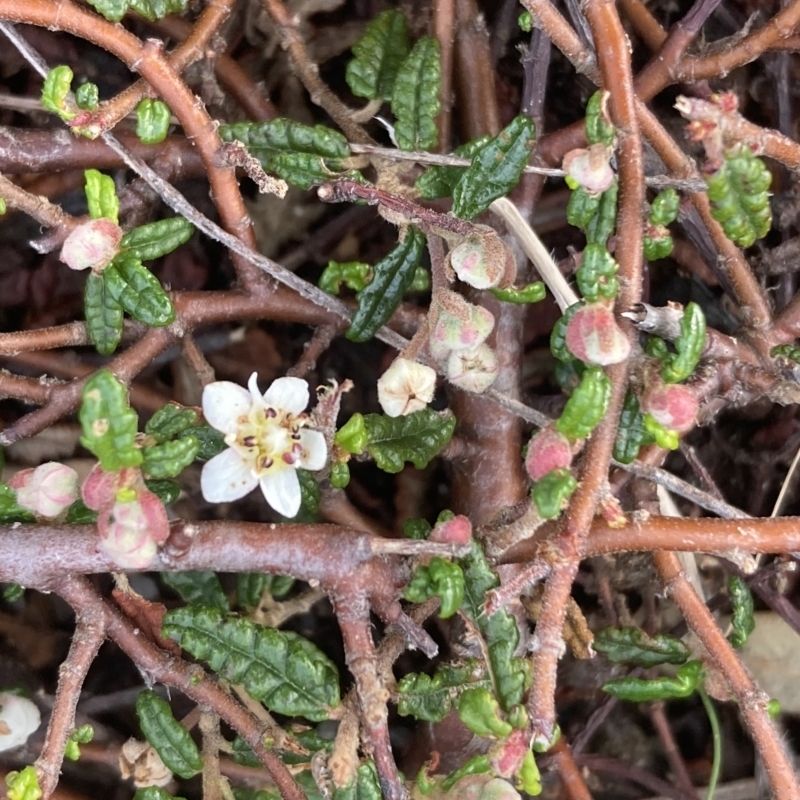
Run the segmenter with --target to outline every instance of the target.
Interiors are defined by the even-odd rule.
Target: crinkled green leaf
[[[203,762],[197,747],[187,730],[176,720],[168,703],[160,698],[154,692],[147,690],[139,694],[136,704],[136,709],[141,729],[147,740],[158,753],[164,763],[170,770],[184,779],[189,779],[203,769]]]
[[[162,101],[145,97],[137,106],[136,113],[137,118],[136,135],[143,144],[148,145],[158,144],[164,141],[167,136],[171,119],[171,113],[169,107]]]
[[[397,73],[391,99],[392,111],[396,119],[394,134],[397,145],[401,150],[412,151],[429,149],[436,145],[438,136],[436,118],[440,110],[439,92],[441,79],[440,50],[438,41],[431,37],[422,37],[415,45]]]
[[[379,468],[390,473],[400,472],[408,461],[412,462],[417,469],[424,469],[427,465],[449,441],[455,428],[456,420],[453,414],[449,411],[438,413],[430,409],[425,409],[408,415],[394,418],[376,414],[363,415],[368,437],[367,449]]]
[[[369,282],[372,270],[371,265],[361,262],[343,262],[329,261],[318,282],[318,287],[330,295],[339,295],[340,286],[343,281],[349,289],[357,292],[363,290]]]
[[[234,800],[282,800],[280,793],[276,789],[275,791],[250,789],[243,787],[232,787]],[[264,766],[256,758],[256,763],[251,766],[258,767]]]
[[[262,122],[245,122],[219,126],[219,133],[224,142],[241,141],[253,156],[259,160],[266,171],[274,173],[288,182],[305,189],[339,176],[344,168],[343,161],[351,154],[345,136],[323,125],[309,126],[287,119],[281,118]]]
[[[163,635],[173,639],[196,658],[208,662],[211,669],[233,682],[243,684],[250,695],[263,703],[272,711],[290,716],[302,716],[314,721],[328,718],[331,708],[339,705],[339,677],[335,665],[311,643],[294,633],[263,627],[247,619],[222,614],[218,609],[189,606],[167,612],[162,629]]]
[[[439,616],[444,619],[451,617],[457,612],[463,602],[464,594],[464,578],[462,570],[458,565],[440,557],[436,556],[427,564],[419,566],[415,571],[410,582],[403,591],[404,598],[415,603],[421,603],[434,596],[441,597]]]
[[[585,127],[586,134],[589,144],[601,143],[607,145],[612,145],[616,130],[608,117],[606,109],[608,93],[598,89],[592,96],[587,104],[586,110]]]
[[[187,0],[130,0],[130,7],[141,16],[151,21],[159,20],[171,14],[179,14],[184,12],[188,5]]]
[[[542,301],[546,295],[546,288],[544,283],[540,281],[536,281],[519,288],[513,287],[502,289],[492,289],[492,294],[498,299],[502,301],[517,304],[530,304]]]
[[[426,540],[433,527],[424,518],[409,518],[403,524],[403,533],[405,537],[417,540]]]
[[[454,189],[452,213],[464,219],[470,219],[487,209],[494,200],[507,194],[518,182],[521,174],[528,161],[535,139],[535,125],[529,117],[518,116],[501,132],[477,151],[470,166]]]
[[[462,766],[445,777],[441,784],[442,790],[449,792],[460,780],[468,776],[485,774],[491,770],[491,766],[488,754],[480,754],[472,757]]]
[[[640,409],[639,401],[632,392],[628,392],[626,396],[621,414],[613,451],[613,457],[618,461],[625,464],[631,463],[637,456],[641,446],[653,440],[644,425],[644,416]]]
[[[100,355],[111,355],[119,343],[122,334],[124,313],[122,307],[107,290],[102,276],[91,273],[87,276],[84,299],[84,311],[88,335]]]
[[[666,383],[677,383],[686,379],[693,373],[699,361],[706,344],[706,321],[705,316],[701,308],[697,303],[692,302],[686,305],[680,324],[680,335],[675,339],[674,344],[677,354],[668,353],[662,360],[661,375]]]
[[[9,603],[13,603],[21,599],[25,593],[24,587],[19,584],[13,583],[4,584],[1,594],[2,598]]]
[[[207,461],[222,452],[226,447],[223,434],[207,424],[203,424],[186,432],[186,435],[191,435],[198,441],[199,447],[197,458],[204,461]]]
[[[97,512],[90,509],[85,505],[81,499],[77,499],[68,509],[66,519],[66,524],[94,524],[97,520]]]
[[[97,108],[99,101],[99,91],[97,85],[91,82],[87,82],[80,85],[75,92],[75,97],[76,103],[80,109],[90,111]]]
[[[358,766],[356,780],[349,786],[335,788],[331,800],[382,800],[383,794],[374,764],[371,760]]]
[[[71,89],[71,84],[74,76],[72,70],[67,65],[60,65],[50,70],[46,76],[42,89],[41,100],[43,107],[65,120],[73,119],[77,112],[72,106],[69,96]]]
[[[502,718],[500,707],[495,697],[489,689],[482,687],[467,688],[458,699],[458,715],[462,722],[475,734],[484,738],[505,738],[511,733],[513,729],[510,723]]]
[[[733,574],[728,577],[728,590],[732,605],[731,632],[727,637],[733,647],[740,648],[745,644],[750,634],[755,630],[754,603],[752,594],[746,581],[738,575]]]
[[[142,452],[135,446],[138,421],[138,416],[129,406],[127,388],[106,369],[97,372],[84,384],[79,417],[83,432],[80,442],[99,459],[102,469],[107,472],[114,472],[126,467],[136,467],[142,463]]]
[[[176,216],[137,227],[125,234],[122,238],[120,245],[126,256],[130,256],[141,261],[154,260],[173,251],[190,239],[194,231],[194,226],[182,216]]]
[[[133,800],[186,800],[180,797],[175,797],[159,787],[153,786],[149,786],[137,790],[133,797]]]
[[[304,469],[297,469],[297,475],[300,486],[302,505],[307,509],[310,514],[315,515],[319,513],[319,506],[320,492],[318,483],[310,472]]]
[[[42,791],[38,781],[38,774],[36,770],[33,766],[28,766],[20,771],[13,771],[8,773],[5,779],[7,790],[7,800],[39,800],[42,796]]]
[[[129,0],[88,0],[89,4],[96,9],[96,11],[108,20],[112,22],[118,22],[123,18],[127,11],[129,6]]]
[[[576,441],[588,437],[607,413],[611,392],[611,383],[601,367],[593,366],[587,368],[582,375],[580,384],[574,390],[556,424],[558,430],[572,440]]]
[[[409,227],[404,238],[382,259],[374,266],[374,278],[357,296],[358,306],[346,335],[351,341],[362,342],[369,340],[390,317],[400,303],[405,292],[410,288],[421,259],[426,239],[418,229]]]
[[[120,255],[102,272],[106,290],[130,316],[144,323],[156,327],[161,327],[171,324],[175,318],[174,306],[158,280],[137,258],[127,255]]]
[[[398,684],[398,714],[405,716],[413,716],[423,721],[434,722],[441,721],[457,701],[458,697],[466,688],[480,686],[488,689],[491,685],[480,662],[476,659],[471,659],[463,665],[444,664],[439,666],[432,677],[421,673],[412,673],[404,677]]]
[[[237,602],[240,607],[257,608],[264,593],[268,591],[274,598],[279,598],[288,593],[294,585],[294,579],[289,576],[274,575],[263,573],[238,573],[237,578]]]
[[[650,211],[649,222],[654,226],[666,226],[675,221],[679,209],[680,201],[680,197],[674,188],[668,187],[660,192],[653,201]]]
[[[348,463],[343,462],[335,462],[331,464],[331,470],[329,480],[333,488],[342,489],[346,488],[349,484],[351,476]]]
[[[390,8],[376,17],[369,25],[364,34],[353,46],[352,50],[355,58],[348,63],[346,71],[346,80],[354,95],[371,99],[381,98],[387,100],[391,99],[397,73],[409,52],[409,46],[406,17],[400,12]]]
[[[0,483],[0,523],[5,524],[9,524],[15,522],[35,522],[35,517],[31,512],[18,504],[16,490],[4,483]]]
[[[85,179],[85,190],[89,214],[92,219],[106,218],[118,225],[119,202],[114,182],[112,178],[94,169],[89,169],[84,171]]]
[[[459,562],[463,568],[465,579],[465,589],[464,610],[474,622],[478,622],[482,617],[486,593],[500,585],[499,578],[489,565],[479,543],[473,538],[470,555]]]
[[[161,576],[163,582],[177,592],[185,603],[192,605],[203,605],[219,609],[225,612],[230,611],[230,606],[217,575],[211,571],[189,571],[185,572],[164,572]]]
[[[616,226],[617,204],[619,183],[616,177],[610,187],[599,196],[596,212],[591,218],[585,228],[587,243],[606,247],[607,241]]]
[[[64,756],[69,760],[74,761],[78,761],[81,754],[79,745],[91,742],[94,736],[94,728],[89,724],[85,724],[78,728],[72,731],[68,738],[65,748]]]
[[[434,165],[421,174],[415,183],[415,188],[422,199],[433,199],[452,196],[454,190],[466,171],[467,166],[454,166]],[[460,146],[453,152],[456,156],[470,159],[488,143],[493,139],[490,135],[484,135]]]
[[[644,702],[688,697],[701,685],[703,678],[703,670],[701,661],[690,661],[679,668],[675,677],[662,677],[651,680],[629,677],[609,681],[601,688],[606,692],[621,699],[633,702]]]
[[[180,406],[174,403],[168,403],[156,411],[146,425],[145,430],[146,434],[153,437],[157,443],[162,443],[185,433],[197,426],[199,418],[197,412],[193,409]]]
[[[176,477],[194,461],[199,451],[199,443],[193,435],[189,434],[175,440],[142,448],[143,461],[141,466],[143,471],[149,476],[155,478],[171,478]]]
[[[624,627],[622,628],[605,628],[595,635],[593,646],[595,650],[615,662],[635,665],[648,668],[666,663],[680,665],[685,663],[691,654],[688,648],[680,639],[668,634],[660,633],[649,636],[641,629],[634,627]]]
[[[581,264],[575,274],[577,285],[586,302],[594,302],[601,299],[614,299],[619,289],[619,284],[616,276],[619,266],[604,245],[594,244],[587,244],[581,258]]]
[[[531,490],[531,496],[537,508],[539,515],[544,519],[554,519],[560,514],[577,487],[577,481],[567,467],[552,470],[535,482]]]

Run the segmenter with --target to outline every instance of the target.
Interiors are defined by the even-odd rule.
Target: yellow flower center
[[[235,450],[249,466],[254,476],[261,477],[271,472],[290,467],[297,467],[297,463],[304,453],[300,440],[300,430],[307,422],[307,414],[296,415],[255,402],[249,412],[239,418],[236,432],[226,435],[225,440],[226,444]]]

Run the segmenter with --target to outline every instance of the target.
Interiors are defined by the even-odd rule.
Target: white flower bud
[[[391,417],[405,416],[414,412],[424,409],[433,398],[436,380],[436,372],[430,367],[399,357],[392,364],[380,378],[377,385],[379,402],[385,414]]]
[[[484,343],[473,349],[456,351],[452,352],[447,362],[447,377],[450,382],[462,389],[476,393],[482,393],[489,388],[497,376],[499,368],[497,357],[492,349]]]
[[[26,743],[28,739],[39,727],[41,720],[39,709],[31,700],[11,693],[0,693],[0,752],[13,749]]]

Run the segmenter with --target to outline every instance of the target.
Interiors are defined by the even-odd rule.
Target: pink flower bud
[[[484,343],[473,349],[467,350],[452,351],[447,361],[446,370],[448,380],[461,389],[476,393],[482,393],[491,386],[497,376],[499,369],[498,360],[493,350]]]
[[[498,285],[505,275],[505,266],[503,262],[489,260],[481,239],[471,239],[463,242],[450,251],[448,256],[450,265],[460,280],[478,289],[487,289]]]
[[[562,168],[567,174],[567,182],[574,188],[580,185],[589,195],[596,196],[606,191],[613,183],[615,174],[609,163],[612,152],[611,148],[598,142],[587,149],[580,148],[568,152],[563,159]]]
[[[529,749],[530,745],[528,737],[524,730],[515,729],[508,737],[490,750],[489,755],[489,761],[493,772],[497,777],[510,778],[518,772]]]
[[[157,550],[157,545],[165,541],[169,533],[169,525],[165,508],[158,497],[145,489],[134,494],[134,499],[127,499],[130,490],[122,490],[123,500],[118,500],[105,511],[101,511],[97,521],[101,548],[121,569],[146,569],[152,562]]]
[[[405,416],[411,413],[422,410],[433,398],[436,381],[436,373],[431,367],[403,358],[399,356],[379,379],[377,386],[379,403],[385,414],[391,417]]]
[[[531,480],[535,482],[554,469],[567,468],[571,466],[573,456],[571,443],[567,437],[555,428],[555,424],[551,424],[534,434],[529,443],[525,461],[525,467]]]
[[[591,303],[579,309],[569,322],[566,329],[565,340],[568,350],[577,358],[587,363],[603,366],[619,363],[625,360],[630,352],[630,342],[618,325],[611,308],[602,303]]]
[[[144,484],[141,472],[138,468],[124,468],[118,472],[105,472],[98,462],[84,481],[81,491],[81,496],[86,506],[91,510],[98,511],[103,507],[114,503],[120,490],[124,488],[143,489]]]
[[[691,390],[687,386],[678,384],[657,384],[647,388],[641,400],[641,407],[642,411],[651,415],[655,420],[666,428],[680,433],[690,430],[695,424],[699,406],[696,398]]]
[[[488,309],[472,304],[467,304],[469,308],[469,320],[464,320],[444,309],[440,311],[430,339],[435,342],[437,348],[445,348],[449,350],[458,350],[474,348],[483,343],[493,330],[495,322],[494,316]]]
[[[33,512],[36,516],[51,519],[57,518],[78,499],[78,476],[75,470],[68,466],[55,462],[47,462],[34,469],[26,469],[15,474],[8,484],[17,491],[17,502],[23,507]]]
[[[458,515],[450,519],[437,524],[430,533],[428,540],[438,542],[463,545],[469,543],[472,537],[472,526],[470,521],[466,516]]]
[[[76,271],[90,268],[96,272],[102,271],[113,259],[118,254],[122,233],[121,228],[109,219],[103,218],[97,218],[81,224],[72,231],[64,242],[60,255],[60,260]]]

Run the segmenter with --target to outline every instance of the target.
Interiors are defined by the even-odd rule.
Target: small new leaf
[[[172,441],[167,441],[157,445],[147,446],[142,449],[143,461],[141,466],[143,471],[152,478],[171,478],[176,477],[195,460],[200,448],[199,441],[191,434]]]
[[[42,105],[48,110],[65,120],[73,119],[78,111],[73,108],[69,98],[73,76],[72,70],[67,65],[61,65],[50,70],[45,78],[42,90],[41,99]]]
[[[318,282],[318,287],[330,295],[339,295],[341,282],[345,284],[348,288],[354,291],[359,292],[365,288],[369,282],[372,270],[371,265],[361,262],[343,262],[329,261]]]
[[[440,48],[437,39],[424,37],[417,42],[397,73],[394,84],[391,103],[396,122],[394,130],[395,139],[399,149],[409,151],[425,150],[435,146],[438,137],[436,118],[440,110],[439,92],[440,88]]]
[[[266,628],[247,619],[224,615],[219,609],[191,606],[166,612],[162,629],[163,635],[173,639],[196,658],[207,661],[211,669],[235,683],[242,683],[253,698],[262,702],[272,711],[290,716],[302,716],[313,721],[327,719],[332,708],[339,706],[339,676],[335,665],[312,644],[295,633]]]
[[[596,651],[603,654],[613,662],[625,663],[648,668],[666,663],[677,665],[685,664],[690,655],[689,648],[679,639],[666,633],[659,633],[649,636],[641,629],[634,627],[625,627],[621,628],[605,628],[595,635],[593,646]]]
[[[103,275],[106,290],[123,309],[134,318],[150,326],[163,327],[172,323],[175,318],[175,308],[157,278],[135,257],[128,255],[116,257],[113,263],[104,270]]]
[[[518,116],[501,132],[477,151],[470,166],[454,189],[452,213],[464,219],[470,219],[487,209],[494,200],[507,194],[518,182],[523,169],[527,163],[535,140],[535,125],[529,117]]]
[[[147,261],[156,259],[173,251],[190,239],[194,231],[194,226],[183,217],[176,216],[137,227],[124,235],[121,240],[120,246],[125,255],[141,261]]]
[[[124,313],[122,307],[106,289],[103,276],[90,273],[87,277],[84,300],[84,311],[88,334],[98,353],[102,355],[112,355],[121,339]]]
[[[116,194],[115,184],[112,178],[94,169],[87,169],[85,173],[85,190],[90,218],[94,219],[105,218],[109,219],[118,225],[119,201]]]
[[[647,702],[657,700],[664,700],[689,697],[701,684],[703,679],[702,661],[690,661],[679,668],[675,677],[662,677],[651,680],[630,677],[612,680],[606,683],[602,688],[606,692],[621,699],[633,702]]]
[[[417,469],[424,469],[427,465],[450,440],[456,425],[455,415],[448,411],[438,413],[430,409],[425,409],[408,415],[394,418],[376,414],[364,415],[364,422],[368,437],[367,449],[379,468],[386,472],[397,473],[403,469],[406,461],[412,462]]]
[[[219,609],[225,612],[230,610],[229,602],[215,573],[210,571],[190,571],[186,572],[168,572],[162,573],[162,581],[178,593],[185,603],[192,605],[203,605]]]
[[[491,289],[492,294],[500,301],[516,304],[530,304],[542,301],[546,295],[546,288],[544,283],[540,281],[536,281],[519,288],[513,287],[502,289],[495,288]]]
[[[136,704],[136,709],[142,731],[147,740],[158,753],[165,765],[174,773],[185,779],[189,779],[202,770],[203,764],[197,746],[186,729],[175,718],[168,703],[160,698],[154,692],[147,690],[139,694]]]
[[[456,702],[459,696],[466,688],[480,686],[488,688],[490,684],[477,660],[471,660],[462,666],[441,665],[432,677],[421,673],[412,673],[404,677],[398,684],[398,714],[405,716],[412,716],[423,721],[438,722],[444,718]]]
[[[346,80],[354,95],[365,98],[390,100],[398,72],[409,52],[409,47],[406,18],[401,12],[391,9],[380,14],[368,27],[364,34],[352,48],[355,58],[348,63],[346,71]]]
[[[369,340],[390,317],[400,303],[404,294],[412,285],[416,270],[419,265],[426,239],[418,229],[409,227],[403,240],[374,266],[374,278],[357,296],[358,306],[346,335],[351,341],[362,342]]]
[[[507,737],[513,729],[510,723],[501,717],[500,706],[491,692],[485,688],[468,688],[461,694],[458,704],[458,713],[461,720],[473,733],[484,738],[490,738]]]
[[[79,416],[83,432],[80,442],[99,459],[102,469],[107,472],[114,472],[126,467],[136,467],[142,463],[142,453],[135,445],[138,421],[137,413],[129,407],[127,388],[107,370],[99,370],[84,385]]]
[[[697,303],[692,302],[686,305],[680,324],[680,335],[675,339],[674,344],[677,354],[668,353],[662,360],[661,375],[666,383],[678,383],[688,378],[694,371],[705,347],[706,339],[706,321],[703,311]]]
[[[610,400],[611,382],[600,367],[593,366],[586,369],[582,375],[580,384],[574,390],[556,424],[557,429],[573,441],[588,437],[606,414]]]
[[[734,648],[740,648],[745,644],[750,634],[755,630],[754,607],[753,596],[747,583],[741,576],[731,574],[728,579],[728,590],[732,605],[731,632],[727,638]]]
[[[439,615],[443,620],[455,615],[464,600],[464,574],[458,565],[437,556],[426,565],[418,567],[409,583],[403,592],[404,598],[414,603],[421,603],[433,596],[439,596],[441,600]]]
[[[146,98],[139,102],[136,111],[137,121],[136,134],[142,143],[148,145],[159,144],[165,140],[169,129],[171,114],[169,107],[161,100]]]
[[[160,444],[183,434],[198,425],[198,413],[192,409],[180,406],[172,403],[168,403],[155,412],[145,427],[145,432]]]
[[[540,516],[544,519],[552,519],[558,516],[577,487],[577,482],[569,469],[565,468],[553,469],[534,483],[531,492],[531,496],[535,503]]]
[[[171,14],[179,14],[184,12],[188,5],[187,0],[130,0],[130,7],[140,15],[152,22],[162,19]]]

